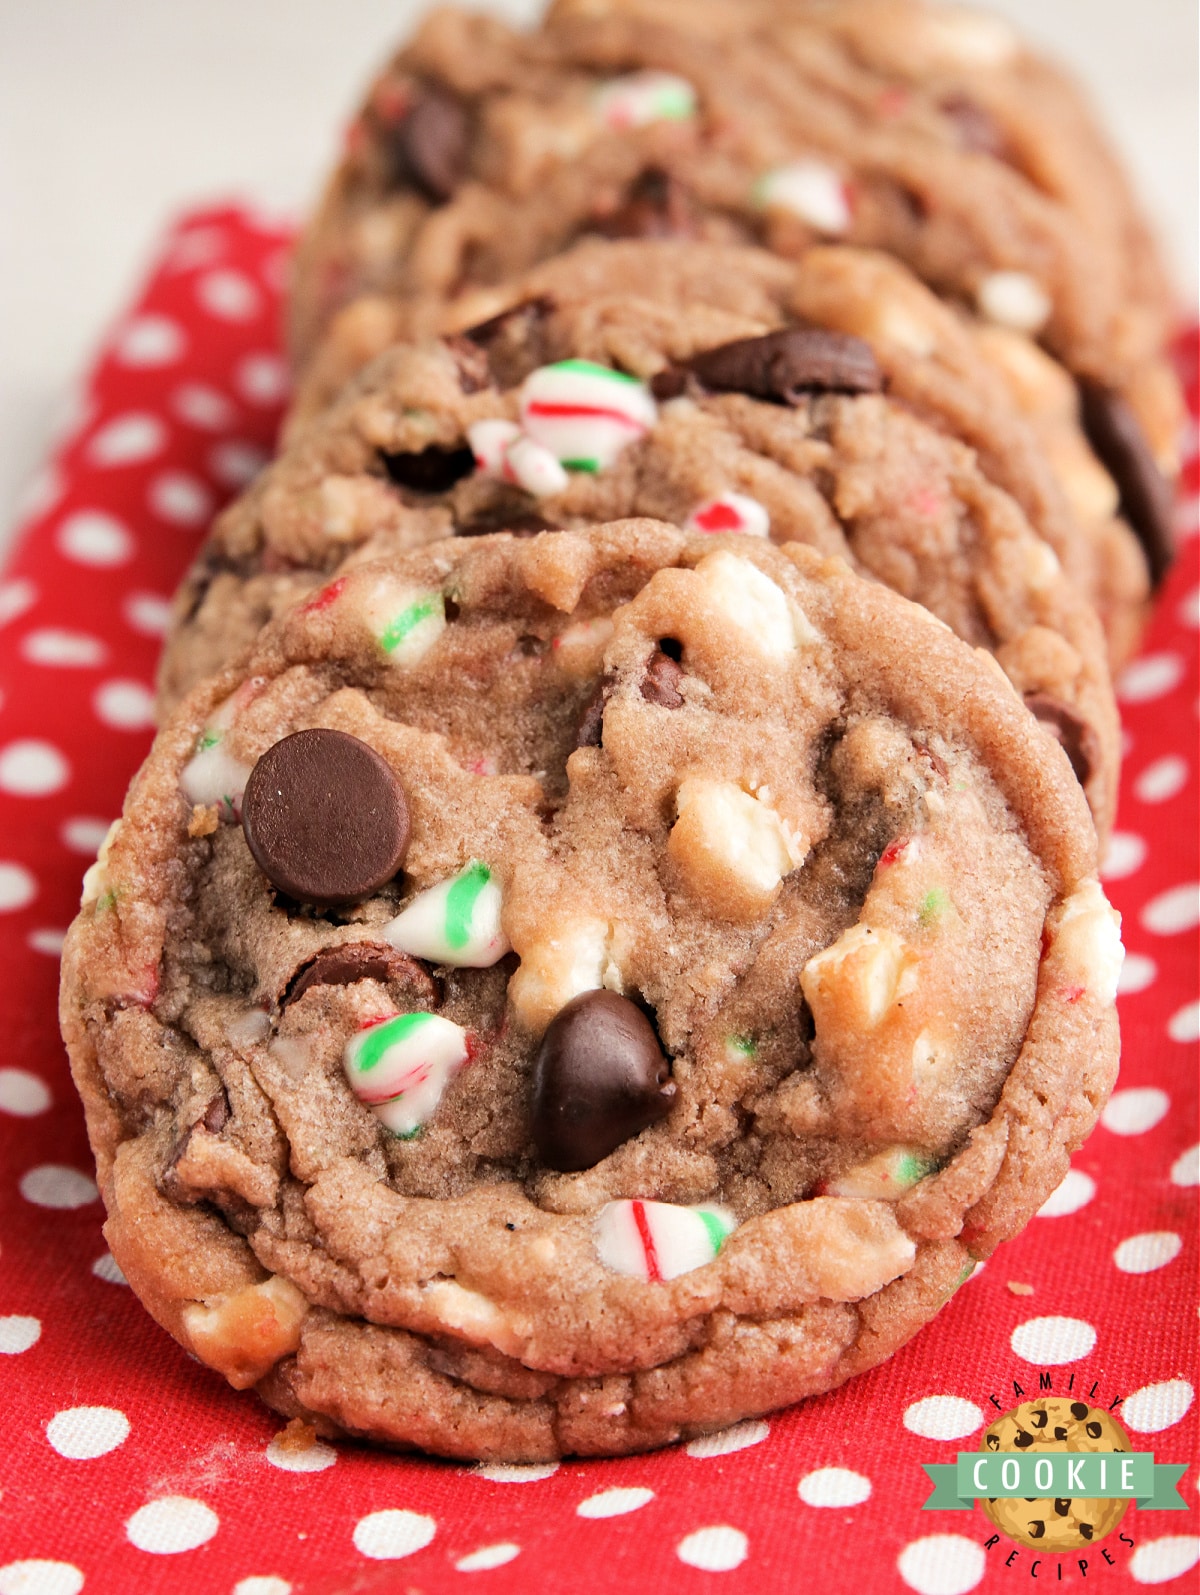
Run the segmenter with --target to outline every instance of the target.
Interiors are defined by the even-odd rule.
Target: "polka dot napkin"
[[[0,1365],[4,1417],[0,1472],[0,1595],[289,1595],[389,1592],[697,1592],[964,1595],[967,1590],[1193,1588],[1198,1555],[1195,1471],[1181,1485],[1188,1513],[1131,1510],[1111,1555],[1042,1559],[1007,1542],[991,1546],[981,1512],[922,1512],[931,1485],[921,1467],[975,1447],[987,1415],[1014,1405],[1013,1382],[1036,1390],[1040,1372],[1117,1410],[1139,1449],[1182,1463],[1195,1453],[1196,1110],[1197,752],[1197,463],[1191,454],[1182,513],[1183,550],[1141,655],[1119,683],[1127,728],[1127,775],[1105,875],[1125,925],[1123,1076],[1099,1128],[1030,1229],[973,1275],[932,1326],[887,1364],[838,1393],[666,1453],[606,1463],[474,1468],[319,1445],[301,1452],[276,1443],[279,1421],[186,1356],[141,1310],[105,1249],[88,1147],[55,1022],[57,952],[86,868],[150,739],[152,678],[171,593],[215,508],[253,475],[268,453],[286,394],[277,330],[287,237],[253,216],[229,209],[190,216],[172,230],[141,298],[108,339],[51,466],[36,485],[0,596]],[[1194,340],[1181,352],[1195,409]]]

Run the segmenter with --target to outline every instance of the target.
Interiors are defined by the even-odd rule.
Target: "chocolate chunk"
[[[351,985],[361,980],[372,979],[387,983],[401,983],[411,992],[417,1002],[434,1003],[440,993],[434,979],[417,960],[385,943],[369,942],[353,942],[323,949],[299,969],[289,984],[283,999],[284,1004],[297,1000],[312,988],[322,985]]]
[[[651,393],[661,404],[680,397],[688,390],[689,374],[685,367],[672,365],[657,373],[650,380]]]
[[[995,1451],[999,1449],[999,1437],[992,1433],[988,1433],[985,1437],[987,1446],[990,1450]]]
[[[1085,1431],[1089,1437],[1096,1439],[1100,1438],[1103,1431],[1102,1426],[1099,1422],[1093,1421],[1085,1424]]]
[[[1041,1520],[1033,1520],[1027,1526],[1027,1530],[1031,1538],[1035,1539],[1039,1539],[1043,1537],[1045,1533],[1045,1523]]]
[[[1018,1449],[1025,1449],[1033,1444],[1033,1436],[1027,1432],[1019,1429],[1015,1439],[1015,1444]]]
[[[683,667],[659,647],[649,658],[641,686],[642,698],[649,702],[671,710],[682,706],[684,699],[678,688],[684,674]]]
[[[1056,1426],[1052,1434],[1056,1440],[1063,1441],[1067,1439],[1067,1429],[1063,1426]]]
[[[298,902],[324,908],[359,902],[372,895],[398,872],[408,847],[410,828],[408,801],[389,765],[363,741],[341,731],[316,728],[295,733],[274,744],[257,763],[246,784],[242,808],[243,829],[254,860],[279,890]]]
[[[1094,1534],[1094,1525],[1081,1521],[1078,1525],[1078,1531],[1085,1541],[1091,1541]]]
[[[965,150],[1003,160],[1008,152],[1004,133],[990,112],[964,95],[952,95],[941,101],[939,108],[954,127],[960,146]]]
[[[520,303],[463,332],[460,336],[485,349],[489,348],[503,337],[525,332],[533,325],[542,320],[552,312],[555,303],[547,296],[539,296]]]
[[[710,390],[739,392],[758,398],[795,406],[805,392],[872,393],[882,390],[884,377],[869,345],[855,336],[819,329],[789,328],[755,338],[738,340],[699,354],[686,363],[688,369]]]
[[[471,447],[464,445],[457,448],[430,446],[420,452],[402,453],[380,453],[389,477],[398,486],[423,494],[439,494],[447,491],[475,471],[475,460]]]
[[[668,174],[656,168],[651,168],[640,175],[631,186],[619,207],[610,214],[597,217],[593,225],[596,232],[606,237],[617,239],[683,238],[695,236],[696,226],[684,187]]]
[[[185,1154],[195,1132],[202,1128],[215,1136],[225,1127],[230,1115],[228,1099],[223,1086],[212,1096],[200,1118],[185,1127],[175,1139],[166,1164],[157,1182],[159,1189],[169,1200],[178,1205],[194,1205],[204,1199],[204,1193],[197,1192],[183,1181],[178,1172],[178,1165]]]
[[[606,705],[614,687],[614,681],[606,676],[599,682],[585,705],[577,728],[575,748],[598,747],[602,745],[603,718]]]
[[[1120,509],[1142,544],[1154,586],[1160,585],[1176,554],[1171,487],[1159,469],[1141,427],[1131,407],[1121,395],[1085,377],[1079,383],[1082,422],[1090,444],[1116,484],[1120,497]]]
[[[1073,1402],[1070,1409],[1072,1416],[1076,1419],[1081,1421],[1087,1418],[1090,1410],[1087,1404],[1080,1402]]]
[[[1054,1510],[1056,1515],[1061,1517],[1069,1515],[1072,1500],[1059,1498],[1054,1500]]]
[[[218,1134],[224,1128],[230,1115],[230,1109],[227,1095],[222,1087],[210,1100],[199,1122],[209,1133]]]
[[[636,1004],[614,992],[589,991],[571,1000],[548,1026],[534,1063],[532,1129],[539,1156],[548,1167],[567,1173],[592,1167],[633,1136],[668,1115],[677,1090],[652,1025]]]
[[[457,99],[432,85],[425,87],[404,119],[387,136],[396,181],[416,186],[434,204],[444,203],[452,197],[467,174],[469,154],[469,126],[466,110]]]
[[[1049,695],[1035,693],[1025,696],[1026,705],[1038,720],[1062,746],[1080,785],[1086,785],[1100,761],[1099,738],[1095,728],[1069,707]]]
[[[537,513],[501,503],[481,508],[455,527],[455,536],[470,537],[506,532],[516,537],[530,537],[556,528],[553,524]]]
[[[1045,1429],[1048,1419],[1048,1413],[1043,1409],[1037,1409],[1031,1415],[1031,1422],[1034,1427],[1038,1429]]]

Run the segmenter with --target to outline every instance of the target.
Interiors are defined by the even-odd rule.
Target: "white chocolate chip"
[[[266,1040],[271,1032],[271,1020],[267,1012],[261,1008],[249,1008],[225,1024],[225,1035],[230,1046],[236,1051],[242,1051],[251,1046]]]
[[[613,621],[607,617],[599,617],[594,619],[578,622],[568,627],[552,641],[552,650],[556,661],[564,670],[573,675],[590,677],[595,674],[602,661],[604,651],[614,632]]]
[[[221,1372],[235,1389],[247,1388],[260,1380],[279,1360],[295,1351],[299,1344],[303,1320],[310,1305],[298,1289],[282,1276],[273,1276],[259,1284],[183,1307],[182,1322],[192,1348],[201,1361]]]
[[[1092,878],[1081,886],[1063,903],[1052,945],[1052,955],[1064,975],[1086,989],[1105,1007],[1115,1002],[1124,955],[1120,932],[1121,918],[1111,907],[1099,883]]]
[[[1012,397],[1023,414],[1037,418],[1075,421],[1078,401],[1075,383],[1065,369],[1026,335],[1001,325],[978,323],[973,328],[975,341],[991,365],[1003,379]]]
[[[1043,434],[1042,443],[1054,474],[1065,493],[1077,517],[1086,525],[1098,524],[1115,516],[1119,507],[1119,492],[1112,478],[1092,452],[1078,428],[1072,423]]]
[[[885,927],[873,927],[860,923],[850,927],[838,940],[808,960],[800,976],[801,987],[820,1028],[822,1011],[841,1010],[839,1015],[858,1028],[876,1029],[893,1006],[916,990],[918,975],[915,956],[900,936]]]
[[[1029,273],[1005,270],[992,273],[983,279],[977,290],[977,304],[980,312],[990,320],[1021,332],[1037,334],[1045,327],[1052,310],[1052,302],[1044,289]]]
[[[497,1335],[502,1336],[506,1323],[504,1315],[494,1302],[477,1291],[463,1286],[453,1280],[438,1280],[426,1285],[422,1293],[425,1304],[445,1326],[478,1343],[497,1343]]]
[[[81,908],[88,906],[104,895],[110,885],[106,868],[110,851],[120,831],[123,822],[119,819],[111,823],[100,845],[96,860],[85,872],[82,883]]]
[[[529,1029],[539,1033],[570,1000],[588,990],[607,989],[622,993],[623,983],[619,962],[620,945],[623,939],[620,929],[603,920],[587,918],[557,926],[554,935],[523,949],[518,947],[522,962],[510,980],[508,994],[518,1016]]]
[[[808,620],[777,584],[749,560],[724,549],[703,558],[695,568],[695,574],[705,587],[709,605],[720,613],[740,633],[739,642],[774,660],[785,658],[795,651],[798,641],[813,642],[817,636]]]
[[[767,909],[783,877],[803,862],[808,845],[788,827],[774,809],[736,784],[691,776],[682,782],[677,793],[678,818],[668,838],[668,850],[691,891],[709,902],[714,910],[736,919],[754,917]]]
[[[1028,540],[1024,550],[1024,561],[1029,588],[1035,592],[1043,592],[1052,586],[1061,576],[1061,566],[1053,549],[1039,538]]]

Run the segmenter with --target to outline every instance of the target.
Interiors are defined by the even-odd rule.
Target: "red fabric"
[[[171,1591],[173,1595],[331,1595],[354,1591],[518,1591],[941,1592],[1081,1587],[1076,1558],[1045,1558],[1032,1584],[1033,1554],[1005,1543],[984,1551],[989,1529],[979,1512],[922,1513],[930,1487],[920,1465],[973,1447],[991,1395],[1013,1406],[1012,1379],[1037,1387],[1036,1357],[1071,1356],[1051,1371],[1106,1405],[1119,1395],[1137,1448],[1180,1463],[1195,1454],[1194,1358],[1196,1253],[1197,552],[1195,452],[1187,465],[1183,554],[1162,596],[1142,657],[1123,678],[1129,750],[1108,888],[1125,918],[1124,1062],[1118,1094],[1057,1202],[1075,1211],[1038,1218],[963,1288],[936,1321],[886,1365],[839,1392],[742,1430],[743,1447],[706,1457],[682,1449],[616,1462],[571,1463],[504,1482],[465,1467],[344,1448],[319,1471],[284,1472],[266,1456],[279,1420],[188,1358],[144,1313],[126,1287],[94,1271],[105,1250],[83,1123],[55,1025],[56,936],[74,914],[82,868],[149,743],[150,689],[165,601],[194,551],[209,513],[269,449],[280,414],[279,293],[287,238],[250,215],[222,209],[190,217],[171,232],[144,292],[106,345],[0,587],[0,1014],[0,1372],[4,1393],[0,1527],[0,1595]],[[1188,1513],[1130,1511],[1123,1527],[1136,1544],[1107,1543],[1115,1568],[1089,1547],[1086,1587],[1117,1592],[1155,1581],[1190,1587],[1197,1529],[1195,1473],[1182,1484]],[[1180,348],[1195,411],[1195,348]],[[934,1396],[955,1396],[970,1407],[913,1405]],[[1049,1339],[1021,1326],[1050,1317]]]

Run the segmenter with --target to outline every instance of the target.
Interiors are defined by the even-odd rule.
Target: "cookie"
[[[1108,1094],[1117,1063],[1118,922],[1096,881],[1095,832],[1065,755],[1036,726],[989,655],[968,647],[919,607],[801,545],[695,535],[641,519],[586,531],[449,539],[349,571],[269,628],[244,663],[196,690],[162,731],[93,870],[65,951],[61,1017],[95,1152],[112,1254],[153,1315],[197,1358],[319,1430],[462,1457],[516,1460],[635,1451],[703,1432],[833,1386],[886,1357],[934,1314],[984,1254],[1021,1227],[1058,1182]],[[343,773],[351,757],[369,771],[370,804],[351,801]]]
[[[515,308],[462,335],[387,352],[324,418],[313,424],[218,527],[180,600],[180,623],[166,653],[161,683],[168,701],[250,641],[263,620],[348,563],[441,535],[584,525],[643,514],[710,532],[738,530],[782,542],[797,539],[841,557],[929,608],[970,643],[992,649],[1048,730],[1067,746],[1102,831],[1111,823],[1120,741],[1100,628],[1076,586],[1100,576],[1108,541],[1087,536],[1068,512],[1032,436],[954,315],[886,258],[833,250],[797,267],[761,252],[692,243],[585,244],[517,285]],[[1042,541],[1003,481],[1028,504]]]
[[[856,0],[831,6],[726,0],[698,8],[686,0],[568,0],[534,33],[513,32],[493,18],[437,11],[374,84],[299,252],[292,305],[293,346],[303,365],[335,309],[366,291],[401,295],[413,332],[427,331],[445,299],[505,281],[587,233],[761,243],[791,258],[828,239],[878,247],[900,258],[934,288],[998,326],[1036,337],[1087,387],[1092,438],[1114,476],[1158,574],[1169,558],[1171,530],[1161,478],[1173,476],[1182,401],[1164,353],[1176,308],[1159,259],[1125,177],[1076,88],[1061,72],[1034,56],[1001,19],[920,0]],[[1138,441],[1131,452],[1114,439],[1126,431]]]
[[[1110,1412],[1067,1397],[1049,1397],[1027,1402],[988,1427],[982,1441],[988,1451],[1096,1453],[1120,1453],[1132,1450],[1127,1434]],[[1101,1541],[1118,1527],[1130,1505],[1129,1499],[1046,1499],[990,1498],[980,1502],[985,1515],[1010,1538],[1023,1545],[1052,1554],[1066,1552]]]

